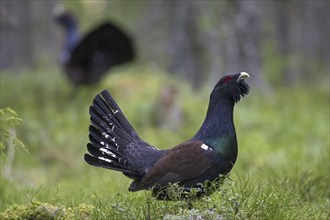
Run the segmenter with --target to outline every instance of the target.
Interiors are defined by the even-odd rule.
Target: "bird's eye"
[[[228,83],[228,82],[232,80],[232,77],[230,76],[225,77],[223,80],[223,84],[222,82],[223,85]]]

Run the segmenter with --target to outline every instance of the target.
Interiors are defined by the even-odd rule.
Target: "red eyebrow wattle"
[[[224,78],[223,83],[223,84],[228,82],[233,78],[230,76],[228,76]]]

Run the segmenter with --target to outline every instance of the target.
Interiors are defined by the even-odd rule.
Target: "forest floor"
[[[103,89],[108,89],[114,97],[130,122],[144,140],[161,149],[166,149],[192,137],[203,121],[208,103],[208,97],[212,87],[206,87],[200,91],[194,92],[184,81],[150,69],[128,68],[122,73],[115,70],[113,74],[107,75],[100,85],[72,90],[65,77],[56,70],[39,70],[35,72],[1,73],[1,141],[0,219],[330,219],[329,134],[329,88],[325,86],[297,86],[290,88],[276,87],[272,96],[265,96],[252,85],[250,94],[238,103],[235,108],[235,122],[239,146],[239,156],[229,178],[222,184],[221,188],[208,197],[192,201],[193,209],[187,209],[187,201],[156,201],[148,191],[133,193],[128,192],[130,180],[120,173],[90,166],[84,162],[83,155],[87,151],[89,118],[88,109],[94,96]],[[167,88],[174,88],[175,111],[179,112],[180,120],[165,124],[163,117],[168,114],[162,91]],[[10,111],[5,107],[10,107],[17,115]],[[3,123],[13,119],[13,123]],[[19,125],[17,117],[22,119]]]

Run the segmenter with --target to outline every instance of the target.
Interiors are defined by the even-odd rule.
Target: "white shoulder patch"
[[[201,146],[202,149],[207,150],[212,150],[212,148],[211,148],[205,144],[203,143]]]

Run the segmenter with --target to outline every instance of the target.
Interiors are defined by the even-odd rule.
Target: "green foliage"
[[[21,218],[34,214],[46,215],[46,219],[71,217],[75,219],[83,219],[82,214],[89,219],[261,219],[330,219],[329,160],[329,99],[328,88],[301,87],[287,88],[277,88],[273,97],[266,97],[252,87],[251,93],[235,107],[235,121],[239,145],[239,156],[229,179],[225,180],[218,190],[208,197],[190,201],[193,208],[189,210],[187,201],[159,201],[152,197],[150,192],[128,193],[130,180],[120,173],[88,166],[83,160],[88,140],[88,130],[89,120],[88,109],[95,94],[107,88],[118,102],[127,117],[142,138],[156,146],[164,149],[190,138],[199,127],[205,115],[210,88],[206,88],[200,93],[194,93],[188,85],[178,79],[170,79],[157,70],[135,66],[126,68],[120,72],[116,70],[105,78],[100,85],[89,88],[82,87],[74,91],[61,73],[54,70],[39,70],[35,72],[9,73],[1,73],[1,148],[5,149],[10,128],[15,128],[18,138],[29,147],[29,154],[17,153],[13,162],[12,179],[1,178],[0,191],[0,219],[10,216],[12,220],[20,214]],[[161,127],[157,121],[161,95],[163,86],[176,87],[181,119],[175,128]],[[4,107],[9,107],[17,112],[20,117],[11,110]]]
[[[16,132],[15,127],[21,123],[22,119],[18,117],[17,113],[13,110],[8,107],[6,108],[1,108],[0,111],[0,151],[2,155],[3,155],[6,148],[11,147],[13,148],[18,146],[26,150],[26,146],[16,137]]]

